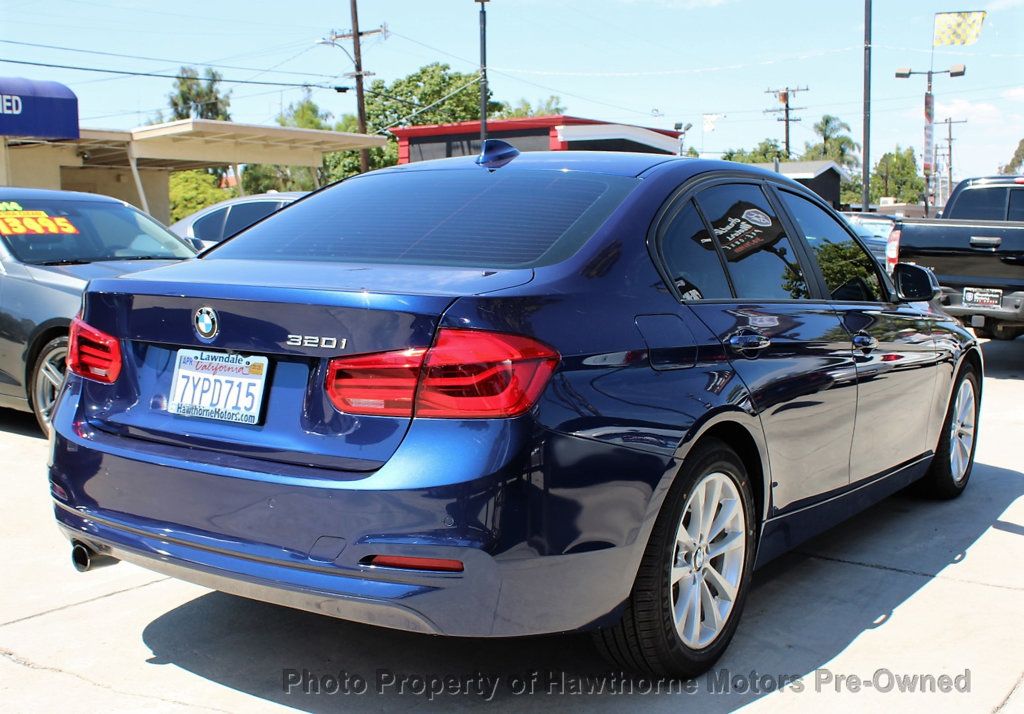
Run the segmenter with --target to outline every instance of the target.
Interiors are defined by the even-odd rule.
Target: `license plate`
[[[170,398],[168,404],[168,412],[182,416],[212,419],[244,424],[257,424],[261,413],[266,375],[268,370],[268,357],[248,356],[198,350],[182,349],[177,352]]]
[[[997,307],[1001,306],[1002,290],[996,289],[981,289],[968,287],[963,289],[963,297],[962,302],[964,306],[973,307]]]

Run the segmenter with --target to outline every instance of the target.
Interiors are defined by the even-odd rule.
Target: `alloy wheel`
[[[41,356],[33,387],[33,404],[41,420],[49,424],[54,404],[65,377],[67,350],[66,346],[61,345],[50,349]]]
[[[712,643],[722,631],[732,612],[743,575],[746,551],[746,517],[742,500],[735,482],[724,473],[714,472],[703,477],[694,487],[685,504],[677,532],[670,581],[673,614],[678,633],[684,644],[692,649],[703,649]]]
[[[958,389],[950,421],[950,444],[949,453],[951,474],[955,483],[960,484],[965,477],[969,468],[975,436],[976,402],[974,387],[970,379],[963,379]]]

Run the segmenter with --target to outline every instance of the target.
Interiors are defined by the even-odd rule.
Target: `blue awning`
[[[20,78],[0,77],[0,136],[13,136],[46,139],[79,139],[78,98],[69,88],[56,82],[31,80]]]

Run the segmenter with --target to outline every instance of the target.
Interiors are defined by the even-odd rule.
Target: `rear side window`
[[[713,240],[692,201],[687,201],[675,217],[670,220],[662,231],[660,242],[663,259],[672,281],[681,293],[682,299],[687,300],[726,298],[732,297],[725,273]]]
[[[1024,221],[1024,189],[1012,189],[1010,192],[1008,210],[1008,220],[1013,221]]]
[[[887,292],[883,287],[878,271],[876,260],[860,246],[838,222],[824,210],[809,200],[785,191],[780,191],[783,203],[803,233],[817,261],[825,280],[831,298],[840,301],[862,301],[881,302],[887,299]]]
[[[196,220],[193,225],[193,236],[201,240],[208,241],[218,241],[222,239],[223,235],[223,228],[228,209],[223,208],[212,212]]]
[[[715,186],[698,193],[697,203],[710,223],[723,252],[737,297],[753,299],[805,299],[810,296],[802,267],[782,224],[759,186],[748,184],[732,184]]]
[[[281,207],[281,201],[249,201],[235,204],[231,207],[226,220],[223,233],[224,237],[231,236],[273,213]]]
[[[1004,187],[982,187],[964,190],[957,199],[948,218],[983,220],[1005,220],[1008,188]]]
[[[320,192],[271,217],[209,253],[208,258],[438,265],[492,268],[534,267],[559,262],[575,253],[640,181],[636,178],[570,171],[488,170],[476,167],[469,169],[393,171],[356,177]]]

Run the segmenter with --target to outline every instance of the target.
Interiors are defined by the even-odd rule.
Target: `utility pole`
[[[366,121],[363,68],[361,58],[361,43],[358,17],[357,0],[350,0],[354,66],[357,104],[358,129],[360,134],[366,134],[367,128]],[[363,174],[369,170],[369,158],[368,149],[364,148],[360,150],[360,170]]]
[[[870,127],[871,105],[871,66],[872,0],[865,0],[864,17],[864,67],[863,90],[863,120],[862,143],[862,180],[861,213],[868,212],[870,198]]]
[[[790,144],[790,123],[800,121],[799,118],[791,117],[790,112],[804,109],[804,107],[791,107],[790,102],[790,98],[802,91],[809,91],[809,87],[801,87],[791,88],[787,86],[781,89],[768,89],[765,93],[770,94],[774,94],[783,106],[781,108],[769,109],[764,110],[764,113],[783,113],[783,116],[777,120],[785,122],[784,146],[787,160],[791,157]]]
[[[483,143],[487,138],[487,101],[488,87],[486,53],[486,3],[490,0],[473,0],[480,4],[479,20],[480,30],[480,129],[481,152],[483,148]]]
[[[348,54],[354,66],[354,72],[345,75],[355,78],[358,129],[360,133],[365,134],[367,130],[364,87],[364,77],[372,76],[372,72],[364,72],[361,57],[361,37],[380,34],[386,39],[388,35],[388,29],[386,24],[372,30],[364,31],[359,31],[357,0],[350,0],[350,7],[352,28],[350,32],[342,33],[333,32],[320,43],[339,47]],[[364,173],[369,170],[369,156],[368,149],[360,149],[360,170]],[[337,44],[340,40],[349,40],[353,41],[353,51],[350,55],[343,45]]]
[[[953,143],[952,124],[965,124],[968,120],[957,120],[947,117],[940,123],[945,123],[947,126],[947,173],[948,189],[951,193],[953,185],[953,154],[952,147]]]

